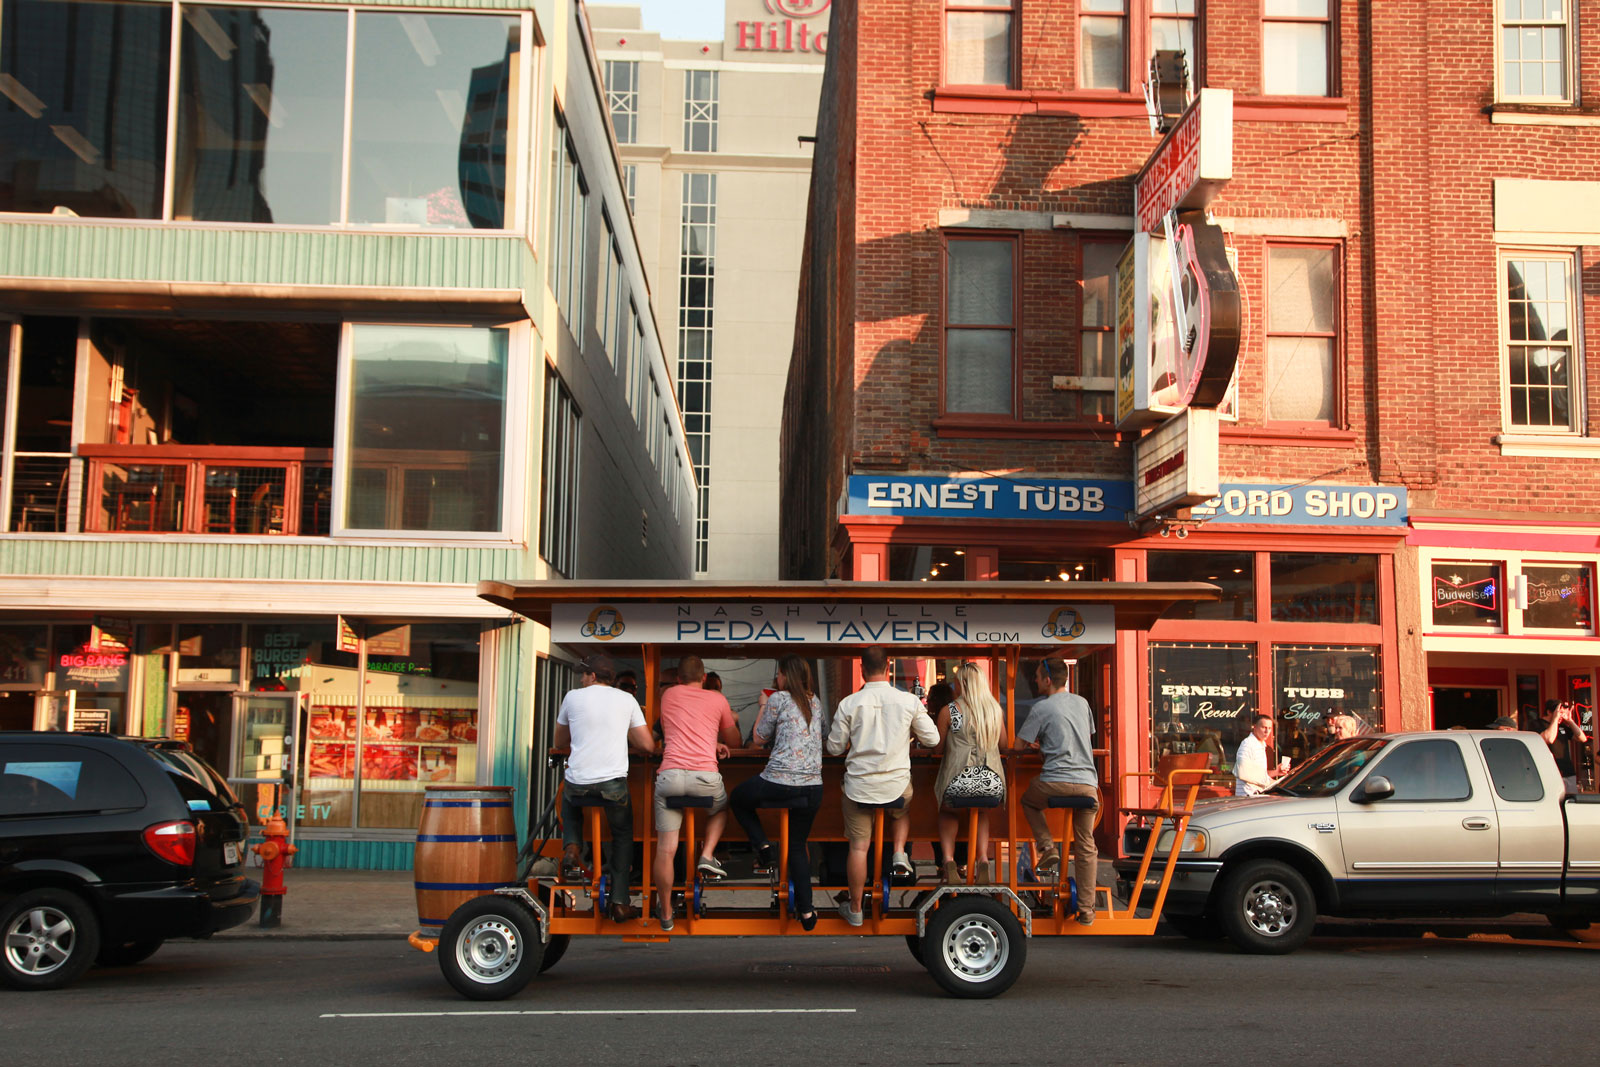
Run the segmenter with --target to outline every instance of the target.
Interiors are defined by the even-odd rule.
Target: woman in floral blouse
[[[789,811],[788,875],[794,885],[794,913],[803,928],[810,931],[816,924],[807,847],[809,831],[821,805],[823,791],[821,774],[822,730],[819,698],[814,694],[811,670],[806,660],[792,654],[779,660],[774,691],[759,715],[752,734],[757,743],[772,744],[768,763],[760,775],[744,781],[730,793],[729,806],[757,852],[759,866],[770,869],[775,862],[774,849],[764,831],[756,808],[760,802],[801,798],[805,805]]]

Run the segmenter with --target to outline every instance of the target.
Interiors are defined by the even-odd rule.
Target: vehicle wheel
[[[475,898],[457,908],[443,928],[437,953],[446,980],[463,996],[477,1000],[499,1000],[516,994],[541,968],[545,946],[540,940],[535,916],[522,903],[503,895],[493,894]]]
[[[1600,943],[1600,924],[1583,919],[1556,915],[1548,917],[1552,926],[1576,940],[1585,943]]]
[[[922,959],[930,974],[946,992],[961,998],[986,998],[996,996],[1010,987],[1021,973],[1026,957],[1026,941],[1020,924],[1008,908],[993,899],[978,897],[956,897],[939,908],[930,921],[922,945]]]
[[[1184,937],[1191,940],[1206,941],[1221,940],[1225,935],[1216,919],[1208,915],[1188,915],[1178,916],[1166,915],[1164,920]]]
[[[68,890],[40,889],[21,894],[0,910],[0,981],[15,989],[38,990],[61,988],[80,977],[94,961],[100,946],[99,922],[88,904]]]
[[[905,938],[908,949],[917,963],[925,967],[927,966],[923,951],[924,945],[922,938],[914,934],[907,934]]]
[[[1218,914],[1223,932],[1243,951],[1256,954],[1285,954],[1300,948],[1311,937],[1316,917],[1316,901],[1308,883],[1294,868],[1275,860],[1255,860],[1243,864],[1226,874],[1219,890]]]
[[[552,968],[565,954],[570,944],[571,935],[552,935],[549,940],[544,946],[543,958],[538,969],[541,974]]]
[[[140,963],[155,953],[165,943],[161,938],[129,941],[115,945],[107,944],[102,946],[96,961],[101,966],[125,966]]]

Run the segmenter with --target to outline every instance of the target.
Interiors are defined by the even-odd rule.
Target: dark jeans
[[[754,775],[733,790],[729,798],[730,809],[754,847],[759,849],[770,844],[760,820],[756,805],[764,801],[804,798],[808,806],[789,810],[788,859],[788,876],[794,886],[794,913],[798,915],[813,912],[811,874],[807,849],[808,835],[822,802],[823,786],[798,786],[776,783]]]
[[[582,847],[586,832],[586,811],[572,802],[575,797],[600,796],[606,801],[604,809],[611,836],[611,844],[605,849],[605,871],[610,877],[610,892],[623,901],[630,883],[633,852],[633,816],[627,778],[617,778],[603,782],[581,785],[565,781],[562,794],[561,815],[563,844]]]

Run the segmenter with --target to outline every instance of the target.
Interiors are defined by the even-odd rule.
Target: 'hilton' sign
[[[805,21],[825,14],[831,5],[831,0],[762,0],[766,9],[776,20],[738,20],[734,22],[734,52],[803,52],[826,53],[828,32],[825,19],[820,29]]]

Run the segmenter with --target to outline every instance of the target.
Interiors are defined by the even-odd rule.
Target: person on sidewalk
[[[594,653],[580,664],[580,687],[567,693],[560,706],[551,747],[569,750],[562,796],[561,819],[564,850],[560,874],[564,881],[587,882],[582,853],[584,830],[583,813],[573,802],[577,797],[596,796],[602,797],[612,840],[605,868],[612,888],[608,914],[614,922],[625,922],[637,915],[629,896],[633,847],[633,816],[628,781],[628,750],[650,755],[656,747],[637,700],[613,686],[616,671],[610,656]]]
[[[1062,659],[1045,659],[1034,670],[1035,683],[1044,696],[1036,702],[1017,734],[1018,749],[1037,750],[1044,756],[1041,771],[1021,797],[1021,804],[1034,838],[1037,857],[1035,869],[1040,876],[1054,876],[1060,871],[1061,855],[1053,840],[1045,813],[1048,799],[1055,796],[1090,797],[1096,802],[1093,808],[1070,809],[1078,905],[1077,922],[1085,927],[1094,924],[1098,853],[1093,836],[1099,803],[1098,778],[1092,755],[1093,715],[1087,700],[1067,690],[1068,668]]]
[[[1270,765],[1267,747],[1274,734],[1274,721],[1270,715],[1258,714],[1253,718],[1251,731],[1241,742],[1237,749],[1233,771],[1236,781],[1236,796],[1257,796],[1273,785],[1276,779],[1287,773],[1287,767]]]
[[[683,820],[682,810],[667,807],[666,798],[675,794],[712,797],[701,854],[695,867],[700,874],[716,880],[727,876],[713,855],[726,823],[728,800],[717,763],[743,740],[727,699],[719,692],[703,688],[706,671],[700,656],[688,655],[680,659],[676,674],[679,682],[662,692],[660,718],[664,753],[654,785],[654,813],[657,847],[653,870],[660,901],[656,914],[664,931],[673,926],[672,902],[673,867]]]
[[[911,796],[910,745],[912,737],[930,749],[939,743],[939,732],[920,699],[888,683],[888,655],[881,646],[866,648],[859,657],[864,686],[838,704],[825,745],[831,755],[848,754],[842,785],[841,805],[849,849],[846,867],[849,897],[838,905],[840,914],[852,927],[863,924],[862,905],[874,824],[873,810],[859,805],[886,803],[902,797],[903,806],[890,812],[893,828],[892,873],[905,878],[915,873],[905,850],[910,828],[906,817]]]
[[[788,875],[794,891],[793,913],[807,932],[816,925],[807,845],[810,829],[820,808],[823,792],[821,772],[822,730],[820,701],[814,692],[810,665],[799,656],[789,655],[780,659],[775,677],[775,689],[763,707],[752,731],[755,742],[772,745],[767,767],[732,790],[730,807],[756,852],[758,866],[770,870],[776,862],[773,847],[762,826],[757,807],[762,801],[801,799],[806,806],[789,810],[788,835]]]

